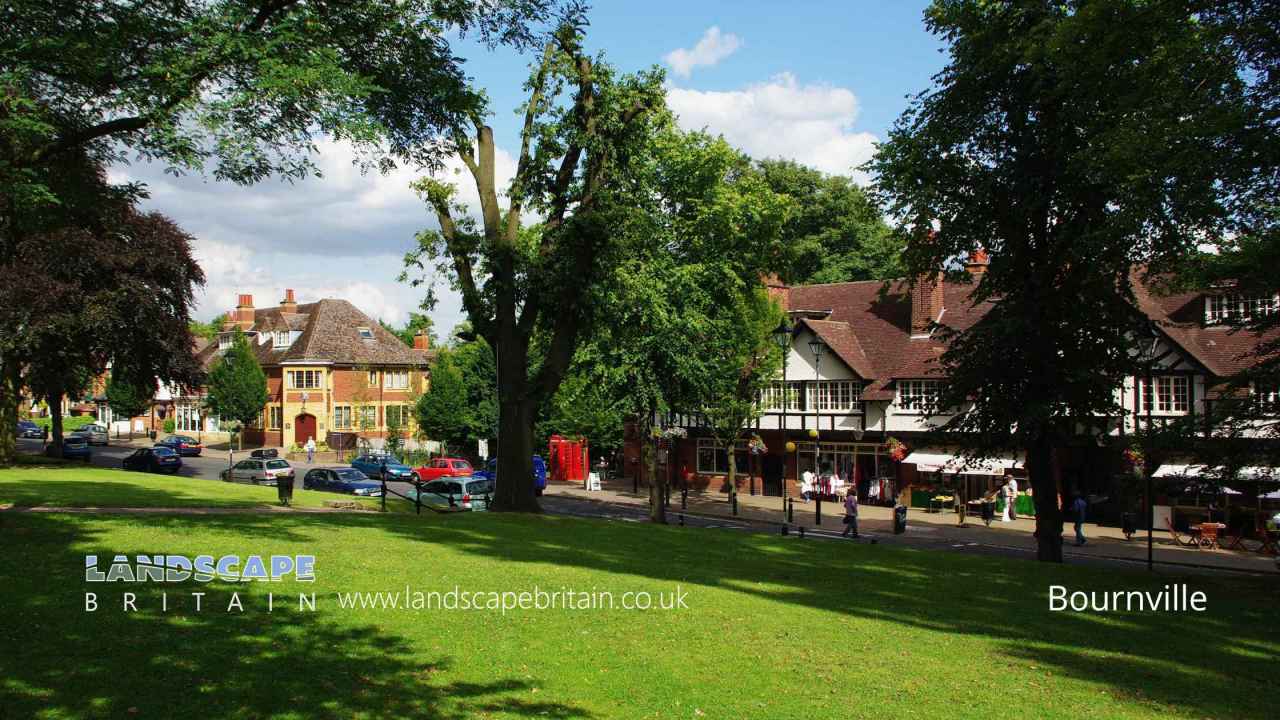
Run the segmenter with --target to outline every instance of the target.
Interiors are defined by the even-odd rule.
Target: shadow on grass
[[[1273,582],[1197,577],[1185,581],[1209,593],[1208,613],[1054,613],[1048,611],[1048,587],[1058,583],[1072,590],[1160,590],[1172,577],[859,544],[790,540],[703,530],[540,516],[466,514],[421,516],[314,515],[155,518],[179,531],[204,530],[236,534],[250,546],[276,540],[309,542],[331,528],[363,528],[423,544],[405,549],[406,557],[428,557],[435,544],[505,562],[549,564],[732,591],[764,599],[985,641],[995,654],[1054,675],[1075,678],[1155,711],[1201,717],[1274,718],[1276,691],[1269,674],[1280,648]],[[49,596],[48,580],[19,577],[15,608],[0,631],[7,643],[52,643],[49,652],[35,653],[36,662],[0,668],[4,692],[49,693],[49,706],[90,713],[95,697],[119,706],[135,695],[164,694],[167,687],[194,687],[213,694],[211,717],[257,716],[293,710],[305,716],[455,716],[435,709],[445,698],[456,699],[457,713],[495,711],[570,718],[585,714],[575,707],[516,704],[500,695],[524,686],[520,680],[446,686],[404,681],[425,669],[411,666],[408,647],[370,627],[354,633],[302,614],[264,622],[261,617],[213,621],[137,615],[104,624],[85,619],[69,628],[49,625],[40,605],[77,599]],[[36,545],[10,536],[35,557],[73,556],[68,546],[86,541],[66,517],[27,517],[15,529],[42,537]],[[99,632],[130,633],[162,622],[165,633],[141,633],[127,657],[70,669],[62,656],[87,658]],[[980,678],[999,673],[1002,667],[973,667],[970,659],[958,655],[956,672]],[[117,690],[113,667],[157,675]],[[21,572],[13,557],[0,557],[0,578]],[[270,673],[280,666],[313,669],[275,681]],[[936,648],[887,647],[897,639],[886,638],[886,652],[936,652]],[[192,646],[173,645],[187,627]],[[83,567],[67,568],[77,578]]]
[[[309,585],[252,583],[90,585],[83,583],[83,547],[92,547],[99,534],[83,516],[23,514],[0,519],[0,573],[5,621],[0,627],[0,717],[387,718],[467,718],[486,711],[533,717],[574,718],[591,717],[586,710],[561,703],[530,703],[518,697],[536,685],[532,678],[496,678],[483,682],[440,682],[453,661],[446,655],[423,660],[421,650],[373,625],[338,625],[320,613],[299,609],[298,592],[309,592]],[[314,527],[298,526],[298,533],[263,516],[237,516],[212,525],[233,528],[247,538],[297,539],[310,537]],[[199,528],[207,517],[154,517],[157,524]],[[84,612],[84,591],[100,590],[101,605],[97,612]],[[154,548],[110,547],[111,551],[131,557],[158,551]],[[135,592],[137,612],[123,612],[120,603],[123,591]],[[237,592],[246,612],[227,612],[233,591]],[[197,613],[190,592],[207,592]],[[275,593],[273,612],[267,612],[269,590]],[[169,607],[165,612],[161,595],[167,590]]]

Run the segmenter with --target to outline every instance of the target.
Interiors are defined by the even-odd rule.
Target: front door
[[[316,437],[316,419],[314,415],[306,414],[300,414],[295,419],[295,442],[299,445],[304,445],[308,440]]]

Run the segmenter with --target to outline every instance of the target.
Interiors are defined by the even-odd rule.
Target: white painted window
[[[1252,386],[1253,399],[1258,412],[1268,415],[1280,414],[1280,387],[1275,384],[1254,382]]]
[[[228,333],[219,334],[218,343],[219,350],[224,351],[231,348],[233,344],[233,335]]]
[[[389,389],[398,390],[407,389],[409,385],[409,373],[406,371],[384,371],[383,375],[384,381],[384,388]]]
[[[851,412],[860,409],[860,398],[861,388],[860,383],[850,380],[839,381],[820,381],[809,384],[808,405],[810,409],[816,408],[819,412]]]
[[[898,392],[898,406],[900,410],[914,412],[922,412],[933,407],[936,403],[941,387],[939,381],[933,380],[902,380],[897,382]]]
[[[267,409],[269,410],[268,429],[280,429],[282,426],[282,408],[279,406],[271,406]]]
[[[333,412],[333,424],[336,429],[347,429],[351,427],[352,417],[352,410],[350,406],[335,406]]]
[[[1141,378],[1137,385],[1139,404],[1143,412],[1164,413],[1187,413],[1190,407],[1190,379],[1186,376],[1160,376],[1152,378]]]
[[[784,385],[782,382],[774,382],[762,389],[760,403],[762,410],[779,412],[784,410],[784,395],[786,404],[785,410],[792,411],[800,411],[800,382],[789,382]]]
[[[1273,314],[1280,308],[1280,295],[1257,295],[1228,294],[1224,295],[1208,295],[1205,299],[1205,320],[1207,324],[1217,324],[1231,322],[1247,322]]]
[[[317,389],[321,388],[322,376],[322,372],[317,370],[298,370],[296,371],[288,371],[289,387],[293,389]]]
[[[360,406],[358,415],[360,420],[360,427],[365,428],[375,428],[378,426],[377,421],[377,410],[376,406]]]
[[[277,331],[273,333],[273,347],[279,348],[291,346],[291,333],[286,330],[284,331]]]

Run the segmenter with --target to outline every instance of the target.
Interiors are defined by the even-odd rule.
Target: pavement
[[[906,534],[892,534],[892,507],[860,505],[859,529],[864,541],[1034,559],[1036,552],[1035,519],[1022,517],[1007,523],[997,521],[987,528],[980,519],[970,515],[962,528],[954,511],[932,513],[916,508],[909,509]],[[736,516],[724,493],[690,493],[685,511],[681,512],[681,495],[675,492],[668,507],[669,521],[676,524],[683,513],[686,525],[696,516],[701,524],[710,521],[732,525],[753,526],[767,532],[779,533],[785,523],[791,536],[798,536],[802,527],[806,536],[818,539],[841,538],[843,509],[838,503],[822,502],[820,522],[818,503],[795,501],[791,519],[785,518],[780,497],[740,494]],[[1189,548],[1173,544],[1164,530],[1153,533],[1152,565],[1173,572],[1192,570],[1226,571],[1273,575],[1277,573],[1276,557],[1253,552]],[[1087,543],[1075,547],[1073,527],[1066,525],[1064,555],[1066,561],[1145,568],[1148,550],[1145,531],[1126,541],[1120,529],[1087,523],[1083,526]],[[544,508],[552,501],[572,500],[622,508],[647,516],[648,496],[645,487],[637,495],[631,483],[613,481],[599,491],[588,491],[580,485],[553,484],[544,496]]]

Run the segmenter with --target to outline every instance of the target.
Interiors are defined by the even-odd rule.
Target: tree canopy
[[[1223,33],[1201,21],[1183,4],[1116,2],[989,3],[978,0],[936,0],[926,12],[927,27],[948,42],[948,64],[896,123],[869,169],[875,174],[878,194],[909,240],[905,261],[917,282],[931,282],[947,263],[983,247],[990,253],[990,268],[974,286],[971,302],[993,302],[981,321],[961,333],[949,333],[950,344],[940,363],[948,381],[934,409],[960,408],[943,427],[978,454],[1024,447],[1035,497],[1041,559],[1061,561],[1061,513],[1051,457],[1074,431],[1076,420],[1122,416],[1114,391],[1136,369],[1134,342],[1152,333],[1133,309],[1131,286],[1135,266],[1187,254],[1207,237],[1220,237],[1229,213],[1224,193],[1246,172],[1239,154],[1247,116],[1244,82]]]
[[[214,364],[208,375],[206,403],[210,410],[224,420],[234,421],[239,424],[238,436],[242,445],[244,426],[251,426],[260,421],[263,409],[268,399],[266,376],[243,333],[237,329],[234,334],[232,345]]]

